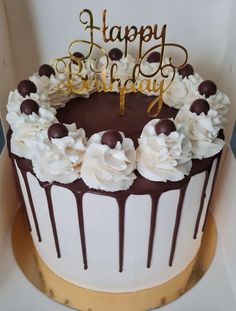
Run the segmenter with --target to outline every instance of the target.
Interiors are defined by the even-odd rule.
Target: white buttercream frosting
[[[50,113],[54,115],[56,114],[56,110],[52,107],[51,107],[49,102],[46,100],[42,100],[42,96],[41,96],[37,93],[30,93],[32,94],[25,96],[27,97],[22,97],[19,93],[17,89],[15,90],[10,92],[9,94],[7,106],[7,110],[8,112],[6,118],[11,127],[12,130],[14,131],[18,121],[18,119],[20,119],[19,123],[22,123],[22,114],[20,110],[21,103],[26,99],[31,99],[37,102],[40,108],[41,107],[47,109]]]
[[[158,91],[153,91],[154,88],[155,90],[160,84],[161,80],[164,80],[164,88],[168,86],[169,80],[173,75],[173,69],[167,65],[171,64],[170,63],[168,58],[165,58],[162,63],[162,67],[163,69],[160,68],[158,72],[156,73],[161,63],[157,62],[149,63],[148,61],[144,61],[140,63],[140,70],[139,75],[137,81],[137,85],[139,85],[143,79],[151,80],[150,87],[152,90],[150,93],[148,90],[143,90],[142,93],[149,96],[156,96],[160,93],[158,89]],[[146,77],[145,75],[149,76],[150,75],[152,77]],[[163,75],[165,75],[165,81]],[[166,66],[168,67],[163,67]]]
[[[193,153],[192,157],[200,159],[210,157],[218,153],[222,150],[224,143],[222,139],[217,138],[220,129],[221,123],[220,119],[216,110],[210,109],[207,114],[202,113],[199,115],[190,111],[188,107],[184,107],[180,109],[175,119],[177,123],[183,123],[187,125],[188,129],[188,136],[191,141],[192,145],[192,153]]]
[[[105,68],[107,64],[106,56],[102,56],[99,60],[98,64],[99,68],[103,68],[107,71],[106,72],[106,81],[108,87],[110,83],[110,71],[111,67],[113,64],[117,64],[117,68],[118,69],[113,72],[115,73],[114,78],[118,78],[121,80],[121,84],[124,84],[125,81],[132,78],[133,69],[136,63],[136,60],[130,55],[125,56],[127,57],[123,56],[121,59],[117,60],[112,60],[108,59],[108,66],[106,69]],[[113,89],[112,91],[118,92],[117,82],[113,84]]]
[[[176,125],[176,131],[170,133],[168,136],[163,133],[157,135],[155,131],[155,126],[160,119],[154,119],[145,125],[139,140],[139,147],[137,150],[137,168],[140,174],[151,181],[177,181],[183,179],[185,175],[189,175],[192,166],[191,157],[191,144],[188,138],[184,133],[186,130],[185,125],[181,124]]]
[[[34,154],[38,139],[38,134],[42,131],[48,128],[52,123],[57,121],[53,113],[48,110],[44,108],[40,107],[38,114],[34,113],[27,115],[23,113],[19,115],[11,113],[11,123],[14,124],[13,128],[13,132],[11,138],[11,149],[12,153],[16,154],[17,156],[32,160]]]
[[[104,132],[100,132],[91,136],[88,142],[88,146],[81,169],[81,177],[86,184],[91,188],[109,191],[127,190],[133,183],[136,176],[133,171],[136,169],[136,152],[132,140],[128,138],[125,138],[124,134],[120,132],[122,139],[122,144],[118,141],[114,149],[113,149],[106,145],[101,144],[101,139]]]
[[[194,73],[194,74],[184,78],[176,71],[174,80],[173,81],[170,86],[164,94],[163,97],[164,102],[169,106],[178,109],[185,105],[191,105],[191,104],[195,99],[199,98],[198,92],[197,90],[199,85],[203,80],[203,79],[198,73]],[[165,85],[166,85],[170,82],[168,78],[166,82],[165,80]]]
[[[34,171],[39,180],[51,182],[56,181],[62,183],[68,183],[72,182],[80,177],[81,164],[85,153],[87,140],[86,141],[85,133],[83,129],[77,129],[75,123],[69,125],[65,125],[69,131],[68,136],[61,138],[53,139],[49,140],[48,136],[47,131],[41,132],[38,136],[38,140],[36,148],[32,161]]]
[[[228,120],[226,116],[227,116],[229,108],[230,102],[230,101],[229,97],[218,89],[217,90],[216,94],[211,96],[207,98],[207,100],[211,108],[217,111],[218,117],[220,121],[220,128],[224,128],[225,123],[226,124]]]
[[[42,100],[44,101],[48,101],[52,107],[57,108],[55,109],[65,106],[65,103],[76,96],[76,94],[69,93],[65,93],[61,92],[58,88],[60,84],[62,84],[66,83],[67,79],[68,78],[66,74],[60,74],[56,73],[55,75],[51,75],[49,79],[47,76],[40,76],[37,72],[30,77],[30,81],[34,82],[37,88],[37,91],[40,95]]]

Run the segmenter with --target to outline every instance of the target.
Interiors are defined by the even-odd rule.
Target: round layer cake
[[[128,138],[141,154],[142,135],[148,132],[150,121],[146,113],[148,105],[153,97],[138,93],[126,93],[125,116],[119,117],[119,94],[113,93],[94,92],[87,97],[63,98],[64,107],[55,107],[58,99],[53,93],[54,106],[47,107],[35,79],[31,77],[38,89],[22,95],[22,91],[19,87],[10,97],[8,107],[8,120],[13,131],[8,133],[10,155],[15,165],[22,203],[36,249],[39,255],[48,266],[52,270],[62,278],[79,286],[94,290],[110,292],[129,292],[153,287],[164,283],[181,273],[195,258],[200,246],[220,157],[220,149],[211,156],[192,157],[190,170],[177,180],[155,181],[144,176],[143,170],[139,169],[139,159],[135,158],[132,173],[132,182],[126,189],[112,190],[90,186],[83,174],[71,182],[68,176],[74,174],[74,169],[83,171],[85,158],[91,160],[104,148],[109,151],[114,168],[120,160],[124,141]],[[34,148],[41,151],[41,159],[54,141],[58,144],[56,148],[60,148],[60,139],[70,137],[70,127],[64,127],[64,134],[52,128],[52,123],[67,124],[76,123],[77,129],[83,129],[86,138],[82,161],[77,163],[67,172],[67,181],[43,179],[39,173],[45,163],[40,163],[39,168],[34,157]],[[17,117],[22,119],[21,128],[34,122],[33,118],[40,116],[40,126],[37,120],[37,134],[45,131],[43,143],[47,139],[47,149],[41,149],[40,138],[31,137],[27,142],[17,136],[17,129],[14,125],[11,108],[17,103],[20,108]],[[176,133],[179,111],[176,107],[164,104],[157,120],[152,121],[157,135],[166,140],[173,136],[156,128],[161,119],[176,120],[172,132]],[[121,134],[113,146],[103,142],[104,134],[111,130]],[[205,106],[195,104],[187,111],[203,118],[208,114],[209,107],[204,113]],[[47,168],[57,170],[61,154],[56,151],[56,155],[47,160]],[[93,136],[100,132],[96,145],[103,146],[90,156],[88,151],[93,142]],[[33,104],[21,104],[27,97],[39,104],[39,109]],[[22,143],[28,148],[26,156],[18,151],[22,149]],[[44,110],[45,106],[53,114],[50,121]],[[112,175],[105,185],[109,188],[114,183]],[[79,155],[72,150],[68,158],[72,160]],[[93,167],[88,164],[85,171],[93,175]],[[63,156],[68,154],[68,146],[63,146]],[[44,79],[53,79],[53,71],[47,78],[47,70]],[[106,165],[102,158],[100,166]],[[60,167],[59,172],[65,173]]]

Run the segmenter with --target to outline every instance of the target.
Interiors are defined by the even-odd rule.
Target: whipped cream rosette
[[[148,59],[140,63],[140,70],[137,82],[139,86],[142,81],[146,79],[151,81],[150,86],[151,90],[152,89],[151,93],[147,90],[143,90],[142,93],[149,96],[157,96],[159,93],[159,89],[158,91],[154,91],[152,90],[157,88],[158,88],[159,85],[162,79],[163,80],[164,79],[162,75],[163,72],[163,74],[171,77],[172,76],[171,71],[169,67],[165,67],[161,74],[161,68],[156,74],[154,73],[158,70],[160,63],[160,53],[158,52],[153,52],[149,54]],[[169,64],[169,59],[165,58],[162,63],[162,67]],[[149,76],[151,77],[146,77],[145,75]],[[165,82],[164,80],[164,84],[165,86]]]
[[[194,101],[190,108],[186,107],[181,108],[178,113],[175,119],[177,123],[183,123],[187,125],[188,129],[188,136],[191,141],[193,158],[199,158],[197,159],[207,158],[213,156],[221,151],[224,145],[224,141],[217,137],[221,126],[221,121],[218,114],[216,110],[210,109],[210,107],[206,100],[203,99],[199,99]]]
[[[49,102],[51,106],[57,109],[58,108],[64,107],[67,101],[75,97],[77,95],[73,94],[65,93],[59,91],[58,87],[62,84],[66,83],[67,79],[68,78],[66,74],[59,74],[57,73],[48,77],[45,75],[41,76],[37,73],[34,73],[29,79],[33,82],[34,82],[41,97],[41,100],[45,101],[45,100]]]
[[[139,146],[137,150],[137,168],[140,174],[151,181],[177,181],[183,179],[185,175],[189,175],[192,166],[191,155],[191,144],[185,133],[186,132],[186,128],[184,124],[179,124],[175,125],[174,121],[167,119],[154,119],[147,123],[144,127],[139,140]]]
[[[10,92],[9,94],[7,106],[7,113],[6,118],[12,130],[14,131],[15,127],[16,127],[18,118],[20,118],[20,122],[22,122],[22,116],[21,118],[22,113],[21,109],[21,105],[24,100],[32,100],[36,102],[38,106],[39,107],[44,108],[50,112],[51,114],[56,115],[56,110],[50,105],[49,101],[44,100],[43,101],[41,96],[37,93],[30,93],[28,96],[27,94],[24,98],[20,93],[17,89],[15,90]]]
[[[227,121],[227,115],[230,103],[228,96],[221,92],[217,87],[215,83],[210,80],[204,80],[196,73],[192,75],[187,78],[183,78],[181,83],[176,80],[180,79],[181,80],[180,76],[177,72],[173,83],[167,92],[163,96],[164,101],[167,105],[172,106],[176,108],[180,108],[184,105],[190,107],[193,102],[198,99],[204,99],[208,101],[210,108],[217,111],[218,117],[220,121],[220,128],[224,128],[224,125]],[[178,99],[181,104],[173,105],[174,101],[177,103]],[[177,91],[182,89],[182,94],[180,97],[181,91]],[[185,85],[185,88],[182,86]]]
[[[39,133],[37,145],[32,161],[34,171],[39,180],[51,182],[55,181],[66,184],[72,182],[80,177],[81,166],[86,148],[87,140],[83,129],[77,129],[75,123],[68,125],[64,125],[60,123],[54,123],[49,128],[49,129]]]
[[[227,116],[229,108],[230,102],[230,101],[229,97],[222,92],[218,90],[217,90],[216,94],[208,98],[208,101],[211,108],[217,111],[219,117],[220,123],[220,127],[223,128],[224,128],[224,126],[227,122],[228,120],[226,116]]]
[[[41,131],[48,128],[50,124],[56,121],[55,115],[57,111],[53,108],[51,108],[49,103],[40,101],[40,96],[36,93],[31,93],[24,97],[20,94],[18,90],[9,93],[7,108],[8,112],[6,118],[13,132],[11,138],[11,151],[18,156],[23,157],[27,159],[32,159],[32,158],[37,140],[37,134]]]
[[[163,99],[165,104],[169,106],[174,108],[179,109],[183,106],[193,102],[194,99],[198,98],[196,94],[198,86],[203,80],[201,76],[197,73],[192,74],[188,76],[183,76],[177,72],[176,71],[175,76],[175,77],[170,86],[167,90],[163,95]],[[165,86],[169,84],[171,80],[167,78],[167,79],[164,84]]]
[[[14,123],[13,132],[11,138],[11,149],[12,153],[16,154],[17,156],[26,158],[31,160],[34,154],[38,138],[37,135],[42,131],[46,129],[50,126],[52,122],[56,122],[55,116],[48,110],[44,108],[40,107],[38,113],[39,114],[33,113],[29,115],[23,114],[15,116],[15,123],[13,120],[13,115],[11,115],[12,119],[11,121]]]
[[[126,138],[123,133],[112,130],[105,132],[100,132],[92,135],[88,142],[88,146],[81,169],[81,177],[86,184],[91,188],[109,191],[127,190],[133,183],[136,177],[133,171],[136,169],[136,154],[133,142],[130,138]]]
[[[79,72],[80,67],[79,66],[75,61],[72,65],[72,70],[73,76],[72,74],[73,83],[73,87],[74,87],[76,91],[77,88],[80,92],[80,94],[76,96],[90,97],[89,96],[90,94],[96,91],[96,89],[93,83],[94,76],[95,74],[93,70],[91,69],[97,66],[94,65],[96,64],[92,64],[90,59],[88,59],[82,62],[82,70]],[[82,78],[84,79],[88,79],[89,85],[90,86],[89,89],[83,89],[83,83]]]
[[[132,78],[133,69],[136,63],[136,60],[130,55],[124,56],[121,50],[114,48],[115,49],[111,49],[108,55],[109,56],[108,61],[108,65],[106,69],[105,68],[107,64],[107,60],[105,56],[103,56],[99,59],[98,64],[99,68],[101,69],[101,68],[105,69],[106,75],[106,81],[108,87],[110,84],[110,74],[111,66],[116,63],[117,67],[118,68],[114,70],[114,76],[115,80],[116,78],[121,80],[121,84],[124,84],[125,81]],[[117,92],[119,92],[118,85],[119,84],[115,83],[114,82],[112,91]]]

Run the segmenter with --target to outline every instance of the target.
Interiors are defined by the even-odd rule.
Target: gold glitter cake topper
[[[69,46],[69,55],[59,58],[54,59],[52,63],[57,73],[66,75],[66,80],[60,83],[58,87],[62,93],[87,94],[95,90],[99,92],[105,92],[118,91],[120,95],[120,99],[119,112],[122,117],[125,113],[125,94],[129,92],[140,92],[155,95],[155,97],[148,106],[147,113],[149,117],[156,117],[159,113],[162,107],[163,101],[163,95],[170,86],[175,76],[175,70],[182,67],[187,63],[188,55],[187,51],[183,46],[173,43],[166,43],[166,24],[160,27],[156,24],[152,26],[141,26],[139,29],[135,26],[113,26],[109,28],[106,18],[108,13],[104,10],[102,14],[102,23],[101,27],[95,26],[92,12],[88,9],[84,9],[80,14],[80,22],[85,26],[84,31],[89,30],[89,40],[74,40]],[[133,66],[131,74],[123,79],[117,75],[120,67],[119,61],[111,61],[105,49],[94,42],[94,32],[101,32],[104,43],[120,41],[119,42],[124,44],[124,57],[128,57],[129,44],[138,41],[138,50],[137,61]],[[173,47],[179,49],[184,55],[184,59],[180,65],[174,65],[171,58],[164,58],[166,47]],[[152,63],[152,72],[146,73],[144,67],[148,57],[152,52],[159,52],[159,62]],[[86,45],[88,49],[86,56],[78,56],[73,51],[81,51],[81,44]],[[151,40],[155,40],[155,45],[144,52],[144,45]],[[93,58],[96,52],[101,54],[99,59]],[[103,59],[103,64],[100,63],[101,55]]]

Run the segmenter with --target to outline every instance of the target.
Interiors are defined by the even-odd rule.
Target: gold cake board
[[[90,311],[140,311],[149,310],[166,304],[176,299],[195,285],[201,278],[207,270],[211,263],[215,252],[217,236],[215,223],[211,214],[209,215],[201,247],[198,254],[188,266],[179,274],[174,278],[164,284],[152,288],[130,293],[110,293],[94,291],[79,287],[62,279],[51,270],[47,266],[40,257],[35,250],[31,236],[27,228],[21,208],[16,215],[12,230],[12,242],[14,254],[17,262],[23,272],[27,278],[33,285],[50,298],[60,303],[75,309]]]

